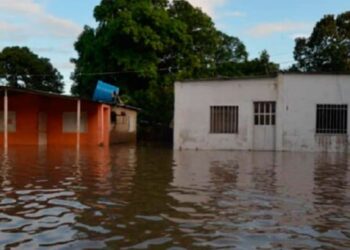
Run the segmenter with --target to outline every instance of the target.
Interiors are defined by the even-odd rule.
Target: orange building
[[[110,117],[110,106],[102,103],[62,95],[30,90],[5,87],[0,87],[0,100],[2,96],[4,100],[0,102],[0,142],[6,147],[9,145],[81,145],[87,146],[109,145]]]

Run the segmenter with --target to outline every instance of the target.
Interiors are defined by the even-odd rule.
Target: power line
[[[141,73],[145,71],[116,71],[114,72],[100,72],[84,73],[77,73],[76,75],[80,76],[89,75],[115,75],[120,74],[137,73]],[[175,69],[175,67],[170,67],[168,68],[161,68],[156,71],[158,72],[167,71],[171,71],[171,69]]]
[[[102,75],[115,75],[122,74],[137,73],[141,73],[146,71],[140,71],[142,70],[136,71],[127,70],[125,71],[120,71],[102,72],[98,72],[80,73],[75,74],[78,76],[92,76],[97,75],[95,76]],[[41,77],[56,76],[53,74],[23,74],[23,76],[28,77]],[[166,68],[160,68],[156,71],[158,72],[162,72],[167,71],[171,72],[173,69],[177,69],[177,67],[170,67]],[[7,77],[18,76],[22,76],[22,74],[0,74],[0,77]]]

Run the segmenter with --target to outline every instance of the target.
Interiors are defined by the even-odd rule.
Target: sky
[[[283,0],[187,0],[193,5],[200,8],[211,17],[218,29],[243,41],[251,58],[257,57],[261,51],[265,49],[269,52],[272,61],[279,63],[282,69],[290,66],[293,62],[294,39],[301,36],[308,37],[317,21],[327,14],[337,15],[346,11],[350,11],[350,0],[295,0],[291,1]],[[65,84],[65,92],[69,94],[71,83],[70,76],[75,66],[69,60],[77,56],[73,45],[85,25],[96,27],[96,23],[93,17],[93,9],[101,0],[0,0],[0,50],[8,46],[26,46],[39,55],[50,59],[52,63],[64,76]]]

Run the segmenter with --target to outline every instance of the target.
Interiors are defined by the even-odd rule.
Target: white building
[[[248,150],[309,151],[348,151],[349,137],[349,120],[348,109],[350,102],[350,75],[300,74],[287,74],[281,73],[277,77],[267,78],[253,78],[222,80],[188,81],[175,83],[174,149]]]

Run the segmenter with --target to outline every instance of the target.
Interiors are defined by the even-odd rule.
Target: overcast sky
[[[293,61],[294,38],[300,36],[308,36],[316,22],[326,14],[338,14],[350,10],[350,0],[295,0],[291,1],[283,0],[188,0],[195,6],[199,7],[213,18],[217,28],[231,35],[239,37],[245,44],[251,58],[256,57],[263,49],[267,49],[274,62],[280,63],[282,68],[290,65]],[[0,0],[0,49],[7,46],[28,46],[36,53],[42,56],[50,58],[55,67],[64,75],[66,84],[66,93],[70,88],[71,82],[69,78],[74,66],[69,62],[71,58],[76,56],[73,45],[84,25],[96,26],[93,17],[93,9],[101,0]]]

